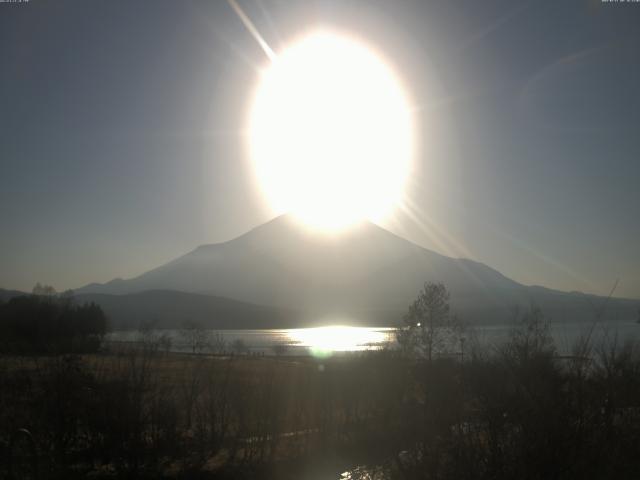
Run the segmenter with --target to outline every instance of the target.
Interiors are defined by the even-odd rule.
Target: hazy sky
[[[292,38],[324,25],[357,35],[384,56],[404,82],[417,111],[420,144],[408,193],[414,215],[400,214],[385,227],[424,246],[449,255],[471,257],[522,283],[605,294],[619,277],[618,296],[640,297],[640,3],[617,4],[595,1],[320,1],[312,2],[240,0],[241,5],[276,52]],[[136,275],[203,244],[227,240],[271,218],[272,213],[256,187],[243,136],[250,96],[257,83],[257,68],[267,65],[264,54],[225,1],[57,1],[31,0],[27,3],[0,3],[0,287],[29,289],[39,280],[61,289]]]

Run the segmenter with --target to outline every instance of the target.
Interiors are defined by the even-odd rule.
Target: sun
[[[290,212],[310,227],[326,231],[336,231],[366,219],[379,221],[391,212],[400,202],[410,168],[412,152],[412,116],[403,87],[388,65],[363,44],[349,37],[329,32],[316,32],[301,39],[275,56],[266,70],[262,72],[252,104],[249,123],[249,142],[250,154],[259,185],[276,213]]]

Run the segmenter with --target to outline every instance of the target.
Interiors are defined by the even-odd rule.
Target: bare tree
[[[50,285],[43,285],[38,282],[33,288],[32,291],[33,294],[38,296],[49,297],[49,298],[54,297],[57,293],[56,289]]]
[[[233,352],[239,355],[248,353],[249,349],[243,339],[238,338],[233,341],[231,345],[231,348]]]
[[[213,353],[220,354],[224,352],[226,347],[226,341],[223,334],[219,332],[216,332],[209,336],[209,348]]]
[[[171,350],[173,342],[171,337],[168,333],[164,332],[159,336],[158,341],[159,348],[166,354],[168,354]]]
[[[426,282],[415,301],[411,304],[403,319],[403,327],[398,330],[396,334],[398,342],[405,353],[419,356],[431,361],[434,354],[442,351],[453,344],[455,340],[457,323],[456,319],[451,315],[449,302],[450,294],[442,283]]]
[[[509,332],[509,341],[501,348],[503,355],[506,355],[514,364],[523,362],[538,358],[551,358],[557,353],[555,343],[551,334],[551,327],[548,321],[539,307],[532,305],[520,315],[518,308],[514,312],[516,326]]]
[[[283,342],[281,342],[274,344],[271,348],[272,352],[277,356],[282,356],[286,354],[289,349],[289,345],[288,344]]]
[[[199,322],[187,321],[183,323],[183,325],[180,334],[184,342],[193,354],[201,353],[210,346],[210,342],[209,333]]]

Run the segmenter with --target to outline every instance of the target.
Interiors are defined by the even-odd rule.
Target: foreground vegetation
[[[128,478],[337,479],[342,471],[348,479],[571,479],[636,478],[640,470],[640,345],[632,341],[619,342],[614,335],[594,344],[588,335],[575,345],[573,356],[559,356],[541,312],[534,309],[521,316],[508,341],[492,349],[480,349],[467,333],[467,343],[460,342],[459,326],[449,314],[448,294],[442,285],[427,284],[409,311],[398,334],[400,349],[325,358],[247,355],[245,349],[234,348],[235,355],[202,354],[202,331],[185,328],[185,336],[192,344],[191,354],[171,353],[165,338],[145,329],[136,347],[113,347],[86,354],[86,344],[33,334],[24,351],[5,349],[0,359],[0,478]],[[12,305],[6,312],[45,311],[69,319],[81,314],[98,321],[102,315],[88,307],[62,306],[42,298]]]
[[[337,478],[336,473],[360,464],[351,477],[384,471],[384,478],[414,479],[483,478],[636,478],[640,468],[640,353],[637,344],[616,345],[614,341],[586,353],[584,343],[573,358],[558,358],[543,326],[536,320],[515,331],[509,343],[492,352],[469,351],[464,360],[443,357],[423,362],[390,351],[320,360],[308,358],[186,355],[163,353],[152,341],[135,350],[125,349],[90,355],[4,356],[0,364],[0,475],[26,479],[37,470],[41,478],[75,478],[92,474],[93,478],[299,478]]]
[[[32,295],[15,297],[4,303],[0,303],[0,353],[8,353],[28,355],[39,354],[50,354],[74,352],[98,352],[107,329],[107,320],[101,308],[93,303],[77,304],[71,291],[58,295],[52,287],[37,284]]]

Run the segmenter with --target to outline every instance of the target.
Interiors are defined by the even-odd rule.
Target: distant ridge
[[[129,294],[116,294],[86,293],[74,294],[75,301],[80,304],[93,302],[101,306],[107,316],[110,330],[135,330],[143,326],[151,326],[157,329],[180,329],[187,323],[196,323],[204,328],[219,329],[295,328],[302,326],[322,325],[327,318],[314,312],[307,312],[253,304],[222,297],[167,290],[153,290]],[[386,325],[393,324],[397,319],[397,312],[381,311],[359,311],[350,316],[350,322],[354,324],[369,325],[373,324]],[[5,302],[14,297],[32,295],[26,292],[0,289],[0,302]]]
[[[144,324],[151,325],[155,328],[180,328],[187,322],[194,322],[205,328],[222,329],[236,329],[257,328],[264,324],[279,328],[295,327],[301,315],[293,311],[256,305],[220,297],[165,290],[155,290],[125,295],[93,294],[82,294],[75,296],[78,302],[94,302],[102,307],[110,321],[110,327],[115,330],[135,329]]]
[[[5,302],[14,297],[28,295],[28,293],[16,290],[9,290],[0,288],[0,301]]]

